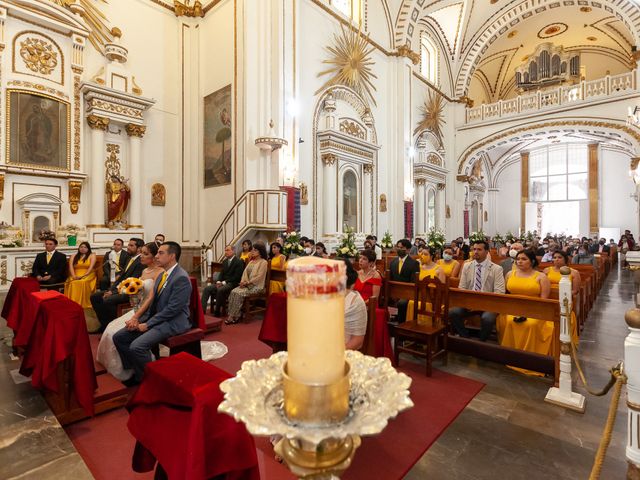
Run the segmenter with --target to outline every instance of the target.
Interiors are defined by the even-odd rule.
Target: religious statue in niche
[[[107,144],[107,150],[109,156],[106,162],[106,184],[107,206],[107,226],[110,228],[126,228],[126,222],[124,216],[128,206],[130,198],[130,190],[125,179],[120,173],[120,163],[118,157],[120,150],[120,146],[115,144]]]
[[[380,196],[379,209],[380,212],[386,212],[387,210],[387,199],[385,194],[381,194]]]
[[[299,185],[300,193],[300,204],[303,205],[307,205],[308,203],[308,191],[307,186],[306,184],[301,182]]]
[[[165,206],[166,202],[166,189],[164,185],[160,183],[156,183],[152,185],[152,200],[151,202],[152,206]]]
[[[477,159],[473,164],[471,173],[469,177],[469,183],[473,185],[479,183],[484,178],[482,174],[482,159]]]

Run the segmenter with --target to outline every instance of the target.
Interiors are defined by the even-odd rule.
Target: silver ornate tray
[[[349,402],[349,413],[346,419],[335,425],[316,427],[311,427],[290,422],[285,416],[282,382],[282,370],[287,358],[287,352],[279,352],[266,359],[245,361],[236,376],[221,383],[220,387],[225,395],[223,402],[218,406],[218,411],[225,413],[244,423],[248,431],[254,435],[266,436],[279,434],[290,439],[295,438],[317,444],[328,438],[342,439],[350,435],[366,436],[380,433],[386,426],[390,418],[394,418],[398,413],[415,405],[409,397],[410,377],[395,370],[387,358],[376,358],[364,355],[356,351],[346,351],[345,358],[350,365],[351,388]]]

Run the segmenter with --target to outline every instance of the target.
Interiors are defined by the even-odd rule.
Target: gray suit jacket
[[[514,259],[509,257],[509,258],[505,259],[501,264],[501,266],[503,270],[503,274],[506,279],[507,274],[513,269],[513,266],[515,261]]]
[[[146,323],[149,329],[153,328],[159,330],[169,336],[180,334],[185,332],[191,328],[189,309],[192,286],[190,280],[186,271],[177,264],[169,276],[162,290],[158,294],[158,287],[163,275],[159,275],[154,285],[154,298],[150,307],[140,320],[141,323]]]
[[[499,293],[505,294],[505,284],[503,270],[501,266],[497,265],[490,261],[486,262],[482,272],[482,292]],[[468,290],[473,290],[476,270],[476,262],[472,260],[464,263],[460,277],[459,287],[457,288]]]

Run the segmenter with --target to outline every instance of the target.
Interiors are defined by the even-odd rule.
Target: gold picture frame
[[[70,103],[49,95],[28,90],[14,89],[6,89],[6,96],[7,111],[6,116],[6,165],[20,166],[42,170],[70,171],[71,161],[71,107]]]

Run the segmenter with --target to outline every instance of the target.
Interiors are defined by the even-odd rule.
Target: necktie
[[[160,293],[166,281],[168,275],[166,271],[165,271],[162,276],[161,281],[160,281],[157,289],[157,293]]]
[[[398,273],[400,274],[401,272],[404,260],[403,258],[399,258],[398,267]]]
[[[120,272],[121,270],[119,265],[119,261],[121,252],[117,252],[115,256],[115,268],[116,272]]]
[[[136,259],[132,258],[131,258],[127,264],[126,269],[125,267],[125,271],[128,270],[134,261]]]
[[[476,266],[476,270],[474,286],[474,291],[481,291],[482,287],[482,264],[477,264]]]
[[[51,252],[47,252],[47,260],[46,258],[47,264],[49,264],[52,257],[52,253]]]

